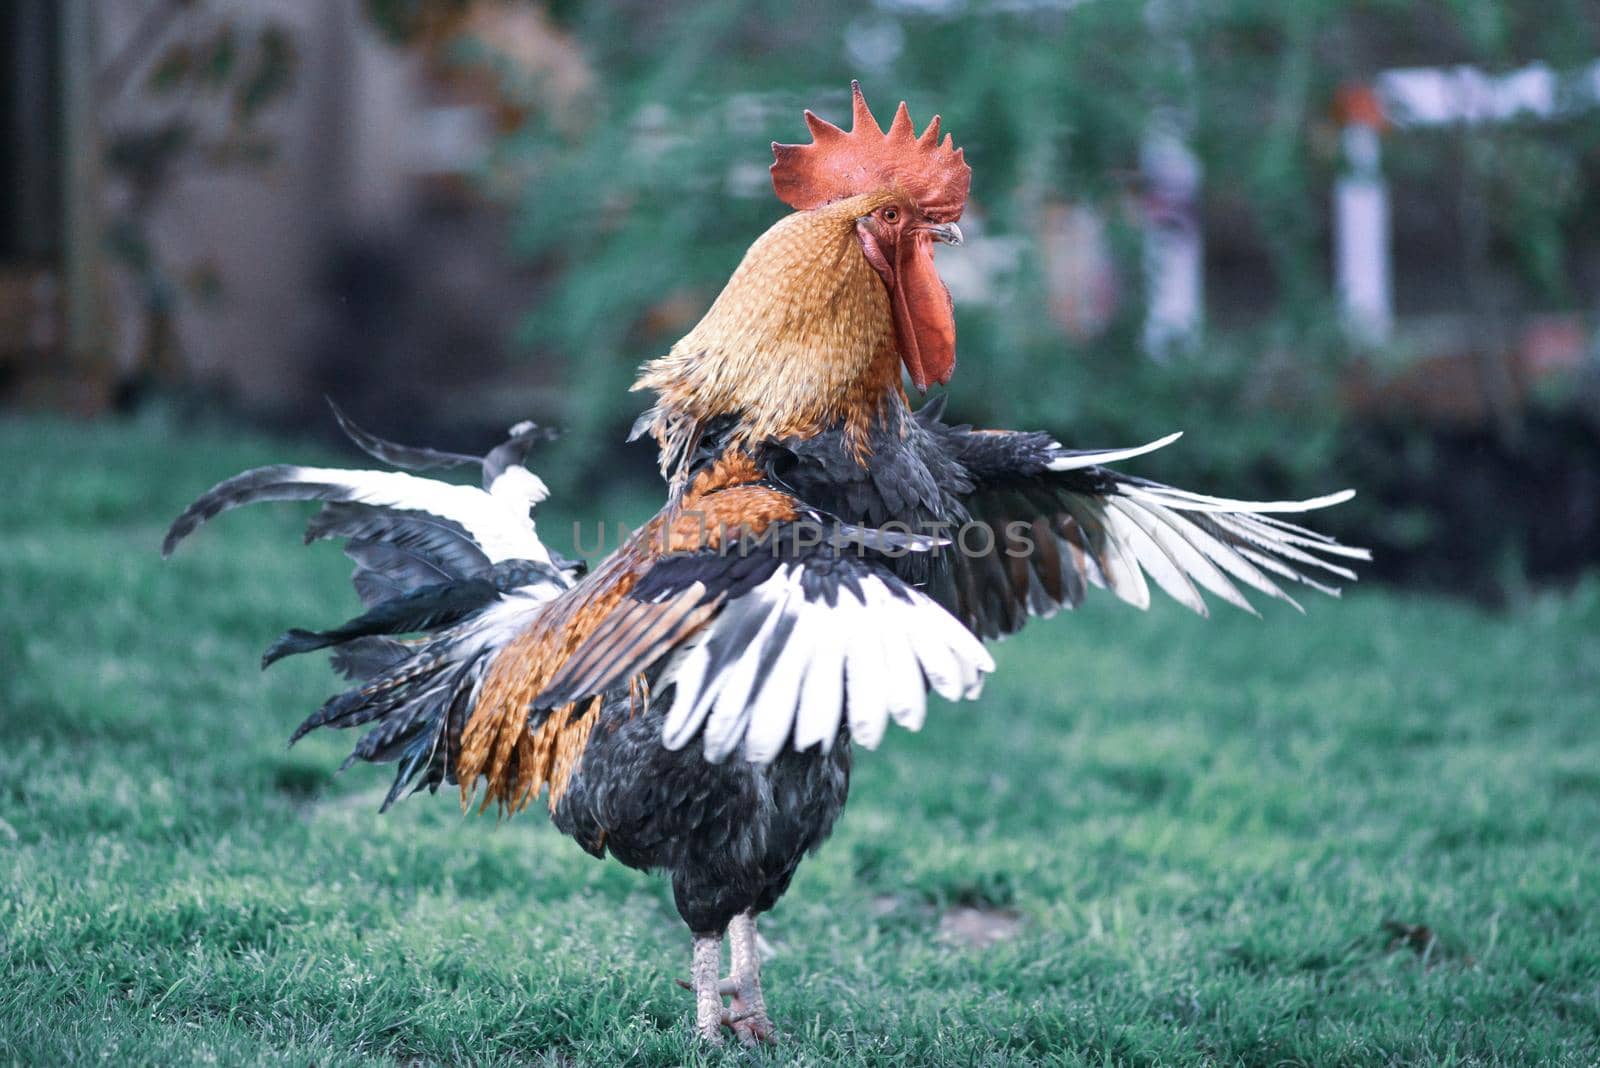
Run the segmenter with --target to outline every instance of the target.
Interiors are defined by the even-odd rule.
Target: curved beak
[[[961,246],[964,240],[962,232],[957,224],[952,222],[922,227],[936,240],[954,246]]]

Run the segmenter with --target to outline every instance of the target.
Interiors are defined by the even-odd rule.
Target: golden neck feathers
[[[653,390],[659,398],[651,428],[662,448],[664,470],[674,467],[698,427],[720,416],[736,417],[735,440],[754,441],[813,435],[838,424],[863,448],[868,426],[891,396],[903,396],[890,300],[882,281],[864,255],[855,222],[895,196],[878,191],[783,217],[755,242],[705,317],[666,354],[646,364],[633,388]]]

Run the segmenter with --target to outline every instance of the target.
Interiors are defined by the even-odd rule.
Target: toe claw
[[[777,1043],[776,1032],[771,1022],[758,1012],[752,1011],[735,1017],[733,1022],[728,1025],[740,1042],[746,1046],[765,1044],[773,1045]]]
[[[748,1047],[760,1044],[777,1044],[776,1031],[762,1006],[751,1006],[736,995],[729,1009],[724,1011],[723,1024],[731,1029],[742,1044]]]

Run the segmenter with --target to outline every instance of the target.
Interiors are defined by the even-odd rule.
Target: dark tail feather
[[[359,687],[333,696],[296,728],[290,739],[290,746],[316,728],[326,726],[344,728],[360,725],[381,717],[403,705],[426,690],[445,666],[437,655],[423,650],[393,670]]]
[[[384,636],[370,636],[351,639],[333,650],[330,657],[331,667],[345,678],[354,681],[370,679],[392,668],[411,655],[415,648],[415,644]]]
[[[405,446],[379,437],[358,426],[331,398],[325,398],[342,430],[363,452],[393,467],[416,471],[434,470],[481,463],[485,488],[509,467],[522,464],[532,444],[557,437],[554,431],[529,422],[519,423],[510,430],[508,439],[481,457],[421,447]]]
[[[395,778],[380,808],[383,813],[410,788],[410,794],[425,788],[434,793],[444,781],[455,782],[454,765],[461,732],[470,713],[477,682],[486,666],[485,657],[481,654],[459,666],[446,688],[449,695],[446,701],[432,710],[427,721],[408,735],[411,739],[402,754]]]
[[[511,427],[508,439],[491,450],[483,459],[483,484],[486,489],[503,473],[510,467],[523,464],[530,449],[535,443],[551,440],[558,436],[554,430],[540,427],[529,420]]]
[[[417,789],[431,781],[436,785],[450,769],[444,766],[446,754],[441,744],[450,725],[450,713],[456,704],[456,697],[479,666],[475,658],[458,666],[433,692],[427,693],[386,717],[379,726],[364,736],[343,764],[341,770],[359,761],[382,763],[398,760],[401,764],[380,811],[386,810],[415,779]],[[439,766],[437,776],[424,774],[437,759]]]
[[[428,730],[419,732],[402,755],[395,778],[380,807],[380,813],[385,812],[406,792],[406,788],[409,784],[413,793],[429,785],[436,790],[438,783],[428,775],[420,774],[441,756],[442,740],[447,726],[446,718],[441,716],[432,721]],[[441,769],[440,781],[442,779],[443,762],[439,761]]]
[[[261,664],[263,670],[283,657],[300,654],[338,644],[344,639],[337,636],[337,630],[317,632],[298,628],[292,628],[276,638],[263,654]]]
[[[325,487],[294,481],[299,468],[284,464],[256,468],[223,481],[195,501],[174,521],[162,543],[162,556],[168,558],[180,542],[201,525],[224,511],[253,501],[288,499],[314,499]]]
[[[428,448],[401,445],[376,436],[360,427],[330,398],[324,397],[340,427],[349,439],[368,455],[393,467],[417,471],[442,469],[481,463],[480,457]]]
[[[405,794],[407,788],[436,790],[444,781],[455,782],[454,765],[461,732],[474,704],[478,686],[492,657],[492,648],[447,633],[424,643],[400,643],[365,635],[351,644],[378,641],[389,642],[378,656],[405,654],[366,684],[333,697],[294,731],[290,745],[318,727],[348,728],[374,723],[340,767],[341,772],[358,762],[377,763],[399,762],[395,779],[383,803],[384,810]]]
[[[414,633],[435,630],[450,626],[481,610],[499,597],[495,583],[487,579],[474,579],[460,582],[442,583],[416,589],[398,598],[383,602],[341,626],[324,631],[313,631],[297,628],[289,630],[272,643],[262,657],[262,669],[284,657],[338,645],[360,637]]]

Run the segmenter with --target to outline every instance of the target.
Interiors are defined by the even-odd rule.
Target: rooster
[[[269,466],[228,479],[201,497],[171,527],[164,552],[220,511],[257,500],[321,500],[307,538],[344,538],[366,612],[334,630],[287,632],[264,659],[326,647],[354,687],[332,698],[294,732],[371,725],[348,760],[399,763],[384,809],[407,791],[457,784],[463,804],[514,812],[544,794],[555,825],[595,856],[666,874],[690,936],[696,1031],[715,1044],[727,1026],[746,1044],[775,1039],[760,981],[756,920],[783,896],[802,858],[827,838],[845,802],[854,747],[876,748],[890,722],[917,730],[930,689],[948,699],[976,698],[993,663],[983,644],[1080,602],[1092,585],[1144,609],[1154,585],[1204,616],[1203,591],[1252,613],[1240,586],[1291,603],[1287,581],[1323,590],[1369,554],[1279,518],[1347,500],[1349,491],[1304,501],[1248,502],[1193,494],[1110,469],[1177,438],[1128,449],[1070,450],[1046,433],[981,430],[944,421],[940,399],[912,412],[903,377],[919,392],[949,381],[955,366],[954,311],[933,259],[938,244],[957,244],[972,172],[937,117],[918,135],[903,102],[885,132],[855,85],[849,132],[805,112],[811,144],[773,145],[772,184],[793,211],[758,238],[704,318],[665,355],[646,364],[636,385],[656,398],[634,429],[655,439],[668,489],[665,507],[592,570],[553,554],[538,537],[533,515],[546,487],[523,463],[539,432],[523,424],[483,459],[393,445],[338,417],[358,446],[398,471]],[[482,468],[482,490],[407,473],[469,462]],[[731,975],[722,977],[723,939],[730,943]]]

